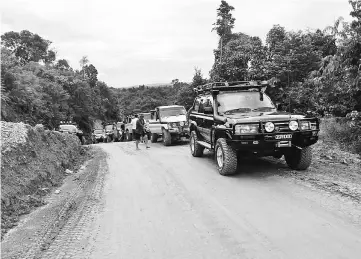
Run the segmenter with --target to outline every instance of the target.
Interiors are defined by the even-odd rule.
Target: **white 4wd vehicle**
[[[188,123],[186,117],[186,110],[184,106],[174,105],[169,106],[160,106],[151,111],[151,118],[149,121],[149,125],[151,133],[151,140],[153,143],[157,141],[159,136],[162,136],[164,146],[168,146],[177,141],[183,138],[189,138],[189,128]]]

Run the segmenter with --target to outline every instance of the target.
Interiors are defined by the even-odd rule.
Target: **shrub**
[[[320,136],[325,138],[327,140],[333,140],[339,143],[343,148],[356,153],[361,154],[361,113],[354,111],[345,117],[339,118],[331,118],[323,119],[322,122],[323,126],[321,131]]]

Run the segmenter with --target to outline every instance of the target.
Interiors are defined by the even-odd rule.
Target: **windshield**
[[[184,115],[186,114],[186,111],[184,107],[172,107],[168,108],[164,108],[160,109],[160,116],[161,118],[173,116]]]
[[[102,134],[103,132],[103,130],[99,129],[93,131],[95,132],[93,133],[98,134]]]
[[[112,130],[113,129],[113,125],[107,125],[106,127],[105,125],[105,130]]]
[[[76,131],[76,127],[73,125],[60,125],[59,129],[65,131]]]
[[[260,92],[228,92],[226,93],[222,93],[217,96],[218,106],[218,113],[223,114],[242,113],[254,111],[263,111],[261,112],[272,111],[275,107],[270,98],[265,94],[263,94],[263,101],[260,100]]]

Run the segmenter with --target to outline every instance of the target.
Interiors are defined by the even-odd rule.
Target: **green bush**
[[[345,149],[355,153],[361,154],[361,123],[360,117],[346,116],[348,117],[336,118],[328,118],[322,119],[320,137],[327,141],[328,140],[332,140],[337,142]]]

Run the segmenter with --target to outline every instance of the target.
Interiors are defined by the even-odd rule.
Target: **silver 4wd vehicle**
[[[78,129],[77,125],[74,123],[70,121],[61,121],[59,127],[59,132],[63,133],[67,133],[76,135],[79,139],[81,143],[81,144],[85,144],[86,140],[82,130]]]
[[[172,144],[172,143],[181,139],[189,137],[189,130],[188,123],[186,119],[186,110],[184,106],[174,105],[169,106],[160,106],[151,111],[151,118],[149,121],[149,125],[151,133],[151,142],[155,143],[160,135],[163,140],[163,145],[168,146]]]
[[[101,142],[105,142],[106,137],[105,130],[100,128],[96,129],[94,129],[92,135],[92,143],[95,144]]]
[[[268,82],[241,81],[237,82],[210,83],[196,88],[197,96],[192,107],[188,113],[188,117],[190,128],[190,150],[194,157],[202,156],[204,149],[214,150],[219,173],[223,175],[235,174],[237,167],[237,157],[250,154],[260,156],[273,156],[277,158],[284,156],[289,167],[298,170],[305,170],[310,166],[312,158],[311,146],[318,141],[319,123],[319,118],[309,118],[303,115],[287,113],[278,111],[272,101],[265,93]]]

